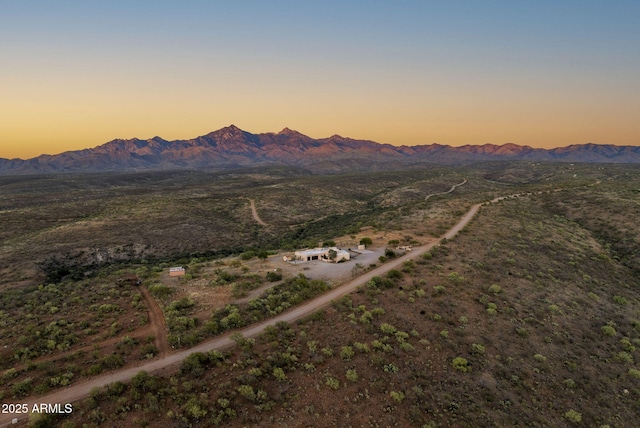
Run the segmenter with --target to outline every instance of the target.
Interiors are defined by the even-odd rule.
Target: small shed
[[[185,275],[186,271],[185,268],[180,266],[181,267],[172,267],[169,269],[169,273],[170,277],[182,276]]]

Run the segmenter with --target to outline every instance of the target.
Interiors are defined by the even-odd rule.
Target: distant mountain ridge
[[[93,172],[161,169],[212,168],[233,168],[260,165],[291,165],[324,172],[366,168],[385,169],[414,163],[428,163],[454,165],[487,160],[517,160],[607,163],[640,163],[640,147],[590,144],[576,145],[552,149],[543,149],[513,144],[496,145],[490,144],[455,147],[437,144],[410,146],[396,146],[365,140],[356,140],[335,135],[327,138],[315,139],[287,128],[277,133],[252,134],[232,125],[193,139],[169,141],[157,136],[146,140],[136,139],[116,139],[94,148],[66,152],[55,155],[42,155],[28,160],[0,158],[0,175],[72,172]]]

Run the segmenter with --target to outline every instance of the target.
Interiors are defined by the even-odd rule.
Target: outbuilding
[[[172,267],[169,269],[169,273],[170,277],[182,276],[185,275],[186,271],[185,268],[180,266],[181,267]]]

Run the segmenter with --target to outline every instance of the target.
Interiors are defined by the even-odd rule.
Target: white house
[[[308,261],[319,260],[327,262],[338,262],[350,260],[350,254],[348,251],[340,249],[336,247],[332,247],[328,248],[317,248],[305,250],[300,250],[295,252],[296,259],[302,261]]]

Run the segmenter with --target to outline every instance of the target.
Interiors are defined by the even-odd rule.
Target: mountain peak
[[[232,133],[245,132],[233,124],[229,125],[229,126],[221,128],[218,132],[234,132]]]
[[[300,133],[287,127],[283,128],[278,134],[285,135],[295,135],[300,134]]]

